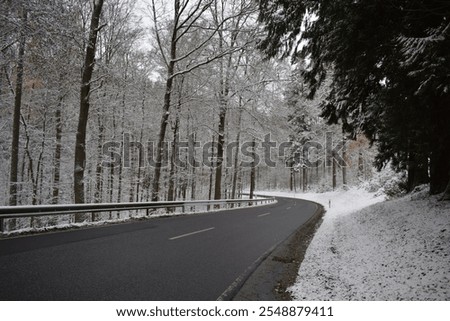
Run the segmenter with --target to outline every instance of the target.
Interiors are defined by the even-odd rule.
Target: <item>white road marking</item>
[[[174,240],[185,237],[201,233],[209,231],[215,229],[215,227],[210,227],[212,228],[209,228],[197,231],[192,232],[170,238],[168,239],[170,240]]]
[[[268,213],[266,213],[258,215],[258,217],[261,217],[266,216],[272,214],[270,212]]]
[[[289,210],[292,208],[290,207],[285,208],[288,210]]]

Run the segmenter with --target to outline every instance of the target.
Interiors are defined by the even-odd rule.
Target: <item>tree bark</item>
[[[337,186],[337,176],[336,161],[334,152],[333,151],[332,158],[332,189],[335,190]]]
[[[175,0],[175,5],[174,20],[175,24],[173,28],[170,49],[170,59],[167,68],[167,76],[165,90],[164,101],[160,123],[160,128],[157,146],[152,189],[152,201],[158,201],[160,190],[160,181],[162,161],[164,153],[164,143],[168,121],[170,113],[171,96],[172,92],[177,52],[177,40],[179,27],[176,22],[179,18],[180,6],[179,0]]]
[[[11,154],[10,173],[9,206],[13,206],[17,205],[17,194],[19,154],[20,119],[22,99],[23,78],[24,72],[24,59],[25,53],[26,37],[27,11],[22,7],[21,19],[22,25],[20,33],[17,68],[16,71],[16,80],[14,106],[12,135]],[[4,223],[0,221],[0,228],[2,229]]]
[[[224,155],[225,126],[226,114],[226,103],[222,102],[220,108],[218,134],[217,152],[216,163],[215,183],[214,192],[214,199],[216,200],[221,199],[222,195],[221,189],[222,181],[222,167]]]
[[[215,181],[214,199],[218,200],[222,198],[222,168],[224,156],[225,130],[226,116],[227,112],[230,87],[230,71],[232,63],[232,55],[231,53],[225,63],[223,57],[220,61],[220,75],[219,110],[218,140],[216,172]],[[219,52],[223,52],[224,39],[223,30],[219,29],[218,31],[219,37]],[[234,47],[237,35],[235,31],[232,36],[230,46]],[[218,14],[216,11],[216,19],[218,19]]]
[[[168,197],[167,201],[174,201],[176,198],[175,184],[176,178],[176,163],[178,156],[179,158],[178,149],[179,127],[180,120],[179,119],[178,113],[176,114],[174,123],[173,130],[172,153],[171,156],[169,176]]]
[[[116,166],[111,166],[109,171],[108,188],[109,202],[111,203],[113,202],[114,188],[115,167]],[[116,135],[116,114],[115,116],[116,109],[114,105],[113,106],[112,133],[113,141],[115,141]],[[112,160],[114,156],[114,153],[112,150],[110,156]],[[120,163],[119,166],[121,166]]]
[[[289,170],[289,187],[291,192],[294,191],[294,184],[295,176],[294,176],[295,174],[294,169],[291,164],[291,166]]]
[[[23,123],[25,134],[26,141],[24,149],[25,149],[25,153],[28,159],[28,169],[29,179],[31,180],[32,186],[32,205],[37,205],[36,190],[37,192],[37,181],[34,170],[34,159],[31,154],[29,144],[30,146],[30,136],[28,130],[28,124],[27,126],[28,121],[21,115],[21,118]]]
[[[143,195],[141,195],[141,191],[142,179],[141,180],[142,172],[142,167],[145,167],[144,153],[139,152],[139,164],[137,176],[137,185],[136,198],[136,202],[142,201],[143,197]],[[144,82],[143,87],[142,94],[141,109],[142,115],[142,119],[139,142],[143,143],[144,128],[145,118],[145,114],[146,98],[145,94],[146,90],[146,82]]]
[[[342,157],[342,158],[344,161],[344,163],[342,167],[342,173],[343,187],[346,188],[347,184],[347,156],[346,143],[346,139],[344,131],[344,129],[342,129],[343,137]]]
[[[358,154],[358,169],[357,176],[359,180],[360,180],[364,179],[364,163],[363,154],[361,150],[360,150]]]
[[[189,140],[189,153],[190,157],[189,164],[192,169],[190,180],[191,179],[190,189],[191,187],[191,194],[190,196],[191,200],[195,200],[196,196],[196,180],[195,176],[196,172],[195,155],[195,148],[196,134],[194,133],[189,133],[188,142]]]
[[[420,160],[417,155],[410,153],[408,156],[408,168],[407,189],[410,193],[415,187],[429,182],[428,169],[427,159]]]
[[[208,200],[210,200],[212,199],[213,181],[214,165],[212,164],[211,165],[209,179],[209,187]],[[213,135],[212,139],[213,149],[214,148],[215,144],[215,136]],[[212,156],[213,160],[212,163],[214,161],[214,149],[213,150],[213,154]],[[208,211],[210,207],[208,204]]]
[[[164,152],[164,143],[169,115],[170,104],[171,100],[171,93],[173,85],[173,79],[171,76],[174,70],[174,63],[170,63],[168,71],[169,77],[166,82],[166,90],[164,100],[163,111],[160,122],[160,128],[157,146],[156,153],[155,166],[153,178],[152,193],[152,201],[158,201],[159,197],[160,187],[160,180],[162,163]]]
[[[302,169],[302,188],[303,192],[306,192],[308,188],[308,168],[305,166],[303,166]]]
[[[433,195],[441,193],[445,191],[448,185],[450,169],[450,151],[439,150],[436,148],[433,152],[430,158],[430,194]]]
[[[238,122],[237,129],[238,133],[237,133],[235,142],[236,144],[236,149],[234,157],[233,175],[232,180],[232,188],[231,199],[235,199],[236,197],[237,183],[237,178],[239,170],[239,159],[240,145],[241,125],[243,108],[242,105],[242,99],[240,96],[239,101],[239,109]]]
[[[448,182],[448,183],[443,195],[442,200],[450,201],[450,178]],[[450,177],[450,172],[449,175]]]
[[[124,163],[123,165],[124,151],[124,144],[123,140],[125,132],[124,126],[125,126],[124,120],[125,120],[126,98],[126,93],[124,90],[122,97],[122,106],[121,129],[120,138],[122,142],[121,141],[120,150],[120,163],[118,175],[118,188],[117,199],[117,203],[120,203],[122,200],[122,196],[123,176],[123,171]],[[118,218],[120,217],[120,212],[117,212]]]
[[[37,204],[42,204],[42,197],[41,190],[42,192],[43,170],[43,164],[42,162],[45,149],[46,133],[47,115],[47,111],[45,108],[43,115],[43,123],[42,132],[43,132],[41,144],[41,149],[38,158],[36,172],[36,184],[34,188],[34,194],[37,199]]]
[[[62,112],[61,112],[63,97],[60,97],[57,108],[55,114],[56,127],[56,131],[55,138],[56,142],[54,158],[53,184],[52,193],[52,204],[58,204],[59,200],[59,186],[60,182],[61,152],[62,144],[61,146],[62,132]]]
[[[176,200],[176,182],[177,170],[176,166],[177,166],[176,162],[180,157],[179,150],[178,145],[179,147],[179,138],[180,116],[182,103],[182,99],[184,78],[182,76],[179,82],[178,80],[177,92],[178,90],[178,99],[175,114],[175,118],[174,123],[172,128],[173,132],[172,151],[170,162],[169,178],[168,195],[168,201],[172,201]]]
[[[78,124],[76,138],[74,164],[74,197],[75,203],[85,203],[85,192],[84,175],[86,163],[86,131],[90,105],[91,81],[95,63],[95,58],[97,38],[99,30],[99,22],[104,0],[95,0],[91,20],[88,45],[86,49],[85,60],[83,68],[80,92],[80,104]],[[85,218],[85,214],[75,214],[75,222],[82,222]]]
[[[254,194],[256,183],[256,143],[255,138],[253,138],[252,143],[252,163],[250,175],[250,199],[252,199],[254,198]]]
[[[450,113],[449,109],[450,101],[450,94],[443,97],[436,97],[433,105],[432,114],[433,125],[429,143],[431,147],[430,166],[430,195],[442,193],[447,190],[448,185],[450,178]]]
[[[97,153],[97,160],[95,176],[96,176],[96,183],[94,199],[94,203],[101,203],[103,198],[103,177],[102,156],[102,152],[104,136],[104,127],[103,122],[101,118],[101,111],[98,115],[98,128],[99,134],[98,132]],[[94,212],[93,214],[93,221],[94,219]]]

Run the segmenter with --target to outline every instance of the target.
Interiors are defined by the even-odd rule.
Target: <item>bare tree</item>
[[[20,119],[21,111],[23,82],[25,49],[26,41],[27,11],[22,3],[20,9],[19,7],[21,24],[19,42],[18,57],[16,73],[16,79],[13,120],[13,131],[11,147],[10,180],[10,196],[9,205],[13,206],[17,205],[17,195],[19,152]]]
[[[86,131],[90,105],[90,100],[92,76],[94,70],[96,49],[97,37],[99,31],[101,27],[99,26],[101,11],[102,13],[103,0],[94,0],[94,4],[92,13],[88,43],[86,48],[85,59],[82,75],[80,94],[80,104],[79,115],[75,147],[74,172],[74,193],[75,203],[85,203],[84,179],[84,175],[86,164]],[[84,215],[76,215],[76,222],[84,219]]]
[[[228,20],[232,19],[235,16],[229,16],[216,25],[208,25],[208,21],[203,20],[208,26],[201,26],[197,23],[202,20],[209,8],[214,4],[214,0],[199,0],[192,2],[185,0],[174,0],[173,4],[174,8],[170,31],[167,37],[169,40],[168,50],[164,47],[162,30],[160,30],[161,24],[158,17],[158,10],[154,0],[152,0],[151,7],[155,29],[155,34],[159,49],[166,68],[165,94],[160,122],[160,126],[156,151],[155,164],[152,188],[152,201],[157,201],[159,197],[160,187],[160,180],[162,163],[164,152],[164,143],[170,111],[174,79],[179,76],[190,73],[195,70],[240,49],[237,48],[227,49],[210,54],[204,54],[208,46],[207,46]],[[189,49],[184,52],[179,52],[179,47],[183,40],[194,30],[205,33],[203,39]],[[178,69],[179,63],[186,60],[194,60],[185,65],[185,69]],[[199,57],[195,60],[193,56]]]
[[[230,96],[230,85],[238,67],[242,52],[236,60],[232,59],[236,48],[245,49],[254,41],[244,37],[243,44],[239,42],[241,34],[249,32],[245,28],[246,23],[256,11],[252,2],[242,1],[215,0],[215,4],[213,14],[214,23],[218,26],[225,26],[218,28],[218,43],[219,51],[230,50],[232,53],[225,57],[222,57],[219,62],[219,89],[218,93],[219,107],[218,135],[217,156],[217,160],[215,178],[215,186],[214,199],[222,199],[222,184],[224,152],[226,121],[228,107]],[[231,11],[233,18],[227,17],[227,11]]]

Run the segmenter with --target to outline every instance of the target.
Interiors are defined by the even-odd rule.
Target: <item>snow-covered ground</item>
[[[290,288],[294,298],[300,300],[450,300],[450,202],[439,202],[437,197],[429,197],[425,190],[394,200],[384,201],[384,197],[358,189],[317,194],[307,193],[258,192],[264,194],[302,198],[321,203],[327,210],[323,223],[312,240],[300,269],[296,284]]]

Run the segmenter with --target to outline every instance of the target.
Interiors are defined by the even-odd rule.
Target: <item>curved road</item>
[[[317,209],[317,204],[297,199],[277,198],[278,203],[265,206],[195,215],[164,218],[100,227],[0,240],[0,300],[216,300],[261,257],[290,235],[313,215]]]

